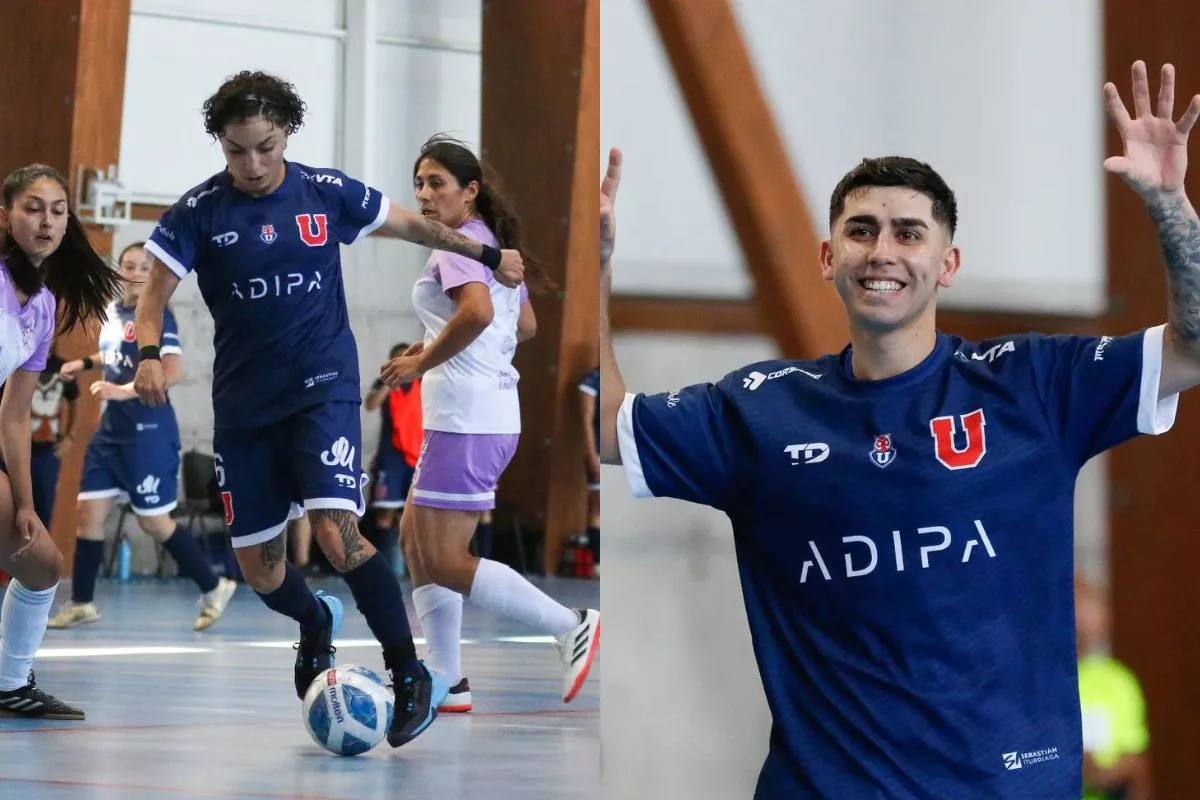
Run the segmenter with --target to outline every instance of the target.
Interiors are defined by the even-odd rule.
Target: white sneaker
[[[197,631],[203,631],[215,624],[223,614],[238,586],[236,582],[222,576],[215,589],[201,596],[200,604],[201,609],[193,627]]]
[[[459,682],[449,689],[447,696],[437,708],[439,713],[463,713],[470,712],[473,708],[471,691],[467,678],[463,677]]]
[[[58,612],[49,621],[47,627],[53,629],[64,629],[98,621],[102,617],[93,603],[77,603],[71,602],[61,607]]]
[[[569,703],[577,695],[587,676],[599,644],[600,632],[600,615],[598,611],[590,609],[577,609],[581,619],[580,624],[559,638],[556,644],[562,658],[565,670],[562,693],[563,703]]]

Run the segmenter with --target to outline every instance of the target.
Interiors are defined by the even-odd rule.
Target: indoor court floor
[[[561,665],[551,639],[464,603],[463,666],[471,684],[475,710],[468,714],[443,714],[415,741],[393,751],[385,742],[364,756],[341,759],[319,748],[306,733],[291,681],[296,624],[267,610],[246,585],[241,585],[224,618],[205,634],[191,631],[197,594],[190,582],[135,580],[129,583],[101,580],[96,593],[102,620],[66,631],[49,630],[35,666],[39,687],[86,710],[86,722],[0,719],[0,797],[27,800],[147,800],[151,798],[306,798],[313,800],[399,798],[556,800],[600,797],[600,658],[596,660],[583,691],[569,706],[561,703]],[[338,664],[364,664],[382,673],[382,656],[341,580],[327,579],[312,582],[346,601],[346,620],[336,645]],[[570,606],[599,607],[599,582],[534,578],[545,591]],[[421,636],[409,603],[415,634]],[[64,583],[59,600],[70,590]]]

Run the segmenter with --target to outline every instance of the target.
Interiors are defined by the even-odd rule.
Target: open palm
[[[1135,117],[1131,117],[1115,85],[1109,81],[1103,89],[1108,114],[1121,136],[1124,154],[1105,159],[1104,169],[1120,176],[1142,197],[1183,192],[1187,161],[1187,141],[1190,131],[1200,116],[1200,95],[1194,96],[1178,122],[1172,120],[1175,89],[1174,67],[1168,63],[1163,66],[1156,109],[1152,111],[1149,84],[1145,63],[1139,60],[1132,65],[1132,93]]]

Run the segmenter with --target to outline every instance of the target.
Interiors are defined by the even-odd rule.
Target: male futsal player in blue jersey
[[[300,571],[285,560],[285,524],[303,505],[320,548],[346,582],[382,651],[396,691],[396,713],[387,739],[394,748],[411,740],[431,723],[448,689],[418,661],[398,582],[384,559],[359,533],[357,519],[364,511],[358,360],[341,277],[340,248],[376,231],[482,261],[506,284],[519,285],[524,269],[517,251],[501,252],[387,201],[381,192],[336,170],[313,168],[283,159],[289,136],[303,123],[305,106],[289,83],[262,72],[243,72],[227,80],[204,104],[205,130],[220,143],[228,167],[188,192],[164,214],[144,249],[155,261],[135,318],[141,357],[134,386],[142,401],[154,406],[165,401],[165,382],[158,349],[164,308],[182,278],[192,271],[215,322],[213,391],[216,469],[227,521],[243,574],[269,608],[299,621],[301,632],[295,666],[295,691],[302,698],[314,677],[333,664],[333,641],[344,614],[337,598],[309,590]]]
[[[1103,163],[1139,192],[1158,228],[1171,289],[1167,324],[1119,337],[1018,335],[976,345],[935,329],[936,290],[950,286],[959,267],[954,194],[929,166],[907,158],[867,159],[842,179],[831,197],[829,238],[820,249],[821,271],[841,296],[850,320],[850,345],[840,353],[809,361],[768,361],[736,370],[718,382],[658,395],[625,394],[606,322],[620,153],[614,150],[601,191],[602,324],[602,458],[622,465],[635,495],[679,498],[719,508],[730,516],[755,653],[774,722],[770,749],[758,780],[757,798],[947,798],[1078,799],[1082,790],[1081,720],[1073,622],[1073,489],[1085,460],[1141,433],[1162,434],[1172,426],[1180,392],[1200,383],[1200,220],[1184,193],[1187,135],[1200,114],[1200,95],[1173,121],[1174,69],[1165,66],[1155,113],[1144,64],[1133,64],[1134,119],[1111,83],[1103,87],[1108,110],[1124,141],[1124,153]]]

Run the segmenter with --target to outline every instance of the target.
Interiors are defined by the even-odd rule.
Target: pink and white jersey
[[[55,299],[44,286],[22,306],[4,261],[0,258],[0,383],[5,382],[16,370],[21,369],[39,373],[45,369],[55,327]]]
[[[458,433],[497,434],[520,433],[521,422],[517,384],[520,376],[511,363],[517,344],[517,325],[521,306],[528,296],[524,283],[516,289],[507,288],[495,280],[490,269],[475,261],[444,251],[434,251],[413,288],[413,308],[425,328],[425,341],[428,346],[444,329],[457,308],[446,292],[474,281],[488,287],[494,310],[492,323],[460,353],[426,373],[422,382],[423,427],[428,430]],[[493,247],[500,247],[497,238],[482,220],[470,219],[459,228],[459,232]]]

